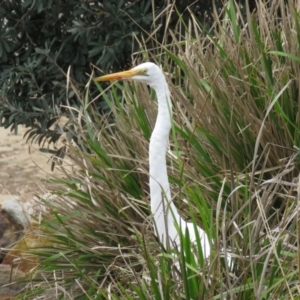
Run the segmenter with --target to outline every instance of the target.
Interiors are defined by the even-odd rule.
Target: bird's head
[[[147,83],[150,86],[154,88],[158,84],[165,80],[163,73],[159,67],[155,64],[150,62],[146,62],[139,65],[129,70],[121,72],[106,75],[95,78],[94,81],[100,82],[103,81],[126,80],[130,80]]]

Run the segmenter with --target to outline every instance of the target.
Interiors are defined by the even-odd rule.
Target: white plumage
[[[184,235],[188,228],[190,239],[193,243],[196,239],[194,225],[183,220],[179,214],[177,209],[172,201],[170,188],[167,171],[166,156],[168,146],[169,134],[171,129],[172,107],[169,88],[164,75],[160,68],[155,64],[150,62],[146,62],[128,71],[121,72],[107,75],[96,78],[95,81],[122,80],[132,80],[146,83],[155,90],[158,103],[158,113],[154,129],[151,136],[149,151],[149,162],[151,210],[153,215],[156,233],[159,238],[165,247],[169,246],[172,248],[176,245],[180,249],[180,239],[175,224],[177,223]],[[197,228],[201,240],[202,249],[205,259],[210,255],[210,245],[206,232],[199,227]]]

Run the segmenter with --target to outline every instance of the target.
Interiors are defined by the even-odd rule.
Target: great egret
[[[172,200],[168,178],[166,160],[166,155],[168,144],[169,134],[171,129],[172,107],[170,96],[170,91],[164,75],[161,69],[155,63],[147,62],[139,65],[130,70],[102,76],[94,79],[94,81],[131,80],[145,83],[155,90],[158,103],[158,113],[154,129],[151,136],[149,148],[150,187],[151,209],[154,219],[156,231],[157,235],[165,247],[176,247],[180,248],[180,238],[175,224],[177,224],[180,229],[184,235],[188,229],[191,242],[195,242],[196,240],[194,225],[183,220],[179,214]],[[199,227],[196,228],[200,237],[203,255],[206,259],[210,254],[210,245],[206,232]]]

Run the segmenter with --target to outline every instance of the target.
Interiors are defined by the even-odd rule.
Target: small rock
[[[0,262],[2,262],[5,256],[8,252],[14,245],[23,235],[24,233],[23,229],[24,229],[20,224],[16,223],[14,219],[5,212],[1,211],[0,214]]]
[[[27,274],[31,272],[36,268],[40,261],[40,256],[32,254],[33,248],[38,248],[47,247],[54,244],[50,241],[48,237],[46,237],[40,232],[38,228],[38,224],[32,224],[30,228],[26,232],[25,234],[15,245],[7,254],[3,261],[3,265],[4,264],[10,265]],[[31,252],[27,251],[31,248]]]
[[[2,211],[6,212],[9,215],[14,219],[16,223],[20,224],[25,229],[29,226],[30,222],[30,217],[29,215],[22,204],[17,200],[14,197],[13,199],[7,200],[2,203],[1,210]]]
[[[0,261],[1,263],[8,252],[16,243],[16,242],[20,240],[24,234],[24,232],[28,227],[30,218],[22,206],[17,199],[13,198],[3,201],[1,206],[0,217]]]
[[[13,199],[19,201],[20,201],[20,197],[16,195],[7,194],[1,193],[0,196],[0,210],[2,206],[2,202],[3,203],[6,201],[11,201]],[[0,175],[2,175],[2,172],[0,172]],[[7,174],[6,175],[7,177]]]

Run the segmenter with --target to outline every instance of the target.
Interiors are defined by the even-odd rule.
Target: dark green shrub
[[[71,105],[77,109],[80,97],[70,90],[67,95],[66,82],[66,74],[70,67],[69,78],[71,83],[76,86],[79,91],[83,91],[94,64],[105,72],[123,69],[131,64],[131,56],[133,52],[139,49],[139,45],[133,43],[133,36],[146,36],[150,33],[156,32],[155,36],[159,41],[165,39],[169,29],[175,29],[180,13],[186,24],[192,10],[200,22],[211,25],[211,16],[213,12],[213,2],[201,1],[188,1],[176,0],[173,9],[169,26],[165,29],[166,17],[164,13],[160,14],[166,8],[174,5],[169,1],[156,1],[154,8],[152,0],[130,1],[115,0],[89,1],[69,0],[30,0],[18,1],[1,1],[0,12],[0,126],[17,130],[18,123],[33,128],[30,138],[36,138],[41,142],[47,139],[55,142],[60,135],[60,131],[50,131],[50,127],[56,120],[57,116],[64,114],[69,116],[63,105]],[[106,110],[103,102],[97,100],[97,111]],[[222,1],[215,1],[219,13],[223,7]],[[93,97],[96,92],[93,86],[91,91]],[[153,20],[153,16],[159,16]]]

